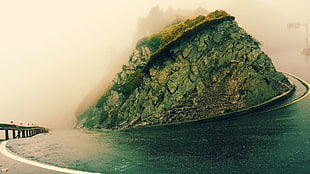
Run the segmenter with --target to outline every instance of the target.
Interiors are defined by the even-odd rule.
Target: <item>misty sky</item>
[[[306,0],[215,0],[146,0],[115,0],[111,1],[103,0],[15,0],[4,1],[0,0],[0,113],[0,122],[8,122],[12,120],[18,123],[35,123],[50,127],[74,125],[74,112],[85,96],[104,78],[109,82],[120,69],[121,65],[127,61],[128,57],[121,56],[125,50],[129,49],[132,45],[137,22],[139,16],[146,16],[151,8],[157,5],[164,10],[169,7],[185,9],[194,9],[202,7],[210,11],[217,9],[224,9],[237,18],[238,23],[262,43],[264,48],[267,52],[280,51],[278,44],[282,44],[281,49],[285,46],[295,46],[304,44],[302,29],[295,31],[286,31],[286,24],[290,22],[310,22],[309,12],[310,1]],[[287,38],[292,39],[292,43],[288,42]]]

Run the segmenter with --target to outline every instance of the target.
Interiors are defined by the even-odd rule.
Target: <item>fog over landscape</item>
[[[10,1],[0,1],[0,83],[0,122],[8,122],[12,120],[18,123],[34,123],[53,128],[74,127],[75,112],[80,112],[95,98],[92,94],[97,94],[105,88],[120,70],[122,65],[126,63],[135,43],[139,37],[149,33],[138,27],[139,21],[148,16],[151,9],[158,6],[166,15],[169,10],[179,11],[194,10],[201,8],[211,11],[218,9],[223,9],[236,18],[237,23],[262,43],[263,50],[270,55],[277,68],[289,71],[290,67],[285,69],[284,65],[290,64],[292,68],[299,69],[294,64],[294,59],[283,59],[271,56],[288,49],[305,47],[305,29],[287,30],[286,24],[297,22],[305,23],[310,21],[308,10],[310,2],[306,0],[298,0],[294,1],[284,0],[269,1],[265,0],[194,0],[190,1],[180,0],[173,1],[161,0],[144,1],[140,0],[123,1],[119,0],[112,1],[98,0],[89,1],[83,0],[69,0],[65,1],[55,0],[40,1],[36,0],[12,0]],[[162,16],[163,20],[169,17]]]

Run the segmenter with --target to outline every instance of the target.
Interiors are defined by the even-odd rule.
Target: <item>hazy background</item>
[[[93,91],[99,91],[105,89],[105,84],[109,84],[122,65],[126,63],[130,51],[137,35],[137,26],[139,19],[148,15],[151,8],[157,6],[165,11],[171,7],[175,9],[195,9],[202,7],[210,11],[217,9],[223,9],[235,17],[241,27],[245,28],[248,32],[261,42],[264,50],[271,55],[293,47],[305,47],[305,29],[291,30],[286,30],[286,24],[292,22],[310,22],[310,16],[309,12],[310,1],[306,0],[212,0],[132,0],[128,1],[120,0],[107,1],[107,0],[13,0],[8,1],[0,0],[0,122],[8,122],[13,119],[16,123],[35,123],[52,128],[74,126],[74,114],[83,101],[88,98]],[[274,62],[278,68],[284,68],[281,58],[274,58]]]

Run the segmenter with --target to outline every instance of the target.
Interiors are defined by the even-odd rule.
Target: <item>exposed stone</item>
[[[189,47],[186,47],[183,51],[183,57],[187,57],[190,53],[192,51],[193,47],[190,43],[188,46]]]
[[[139,47],[134,51],[129,60],[128,65],[124,66],[111,88],[105,93],[100,102],[96,107],[92,106],[80,117],[79,127],[91,127],[120,128],[124,128],[157,124],[166,124],[191,120],[203,119],[220,114],[237,111],[263,102],[288,90],[289,83],[287,79],[283,74],[276,71],[270,59],[259,47],[256,41],[241,28],[237,24],[234,20],[226,20],[200,30],[186,37],[186,40],[182,40],[172,44],[167,51],[170,54],[158,54],[163,57],[156,58],[164,60],[161,64],[154,64],[149,67],[148,71],[143,71],[153,54],[146,45]],[[129,93],[125,95],[122,91],[123,84],[137,82],[134,80],[139,80],[136,87]],[[97,123],[95,118],[101,115],[104,115],[105,120]],[[144,72],[143,77],[139,79],[140,72]],[[136,72],[136,77],[131,75]],[[90,122],[94,124],[87,124]]]
[[[220,43],[221,40],[222,42],[224,32],[222,31],[220,32],[216,32],[214,36],[214,38],[213,38],[216,43]]]

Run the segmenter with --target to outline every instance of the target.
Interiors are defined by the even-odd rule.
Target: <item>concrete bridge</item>
[[[19,138],[24,138],[33,136],[40,133],[48,133],[49,129],[43,127],[37,126],[24,126],[12,124],[0,123],[0,130],[4,130],[4,134],[5,140],[9,140],[10,138],[14,139]],[[10,137],[9,131],[13,132],[11,133],[12,137]]]

